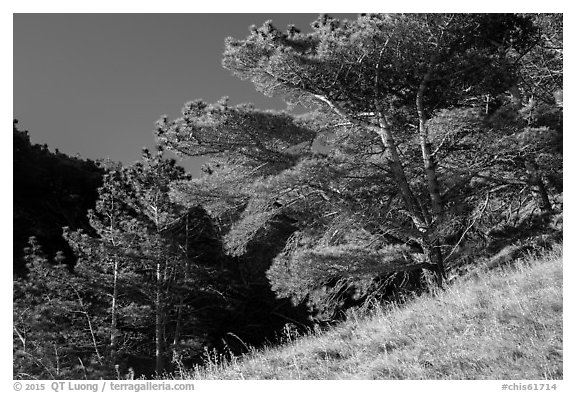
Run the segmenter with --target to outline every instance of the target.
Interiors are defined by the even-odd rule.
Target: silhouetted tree
[[[63,251],[66,258],[66,264],[74,265],[75,258],[67,243],[62,237],[62,227],[67,226],[74,229],[89,229],[89,224],[85,214],[93,207],[98,196],[97,189],[102,183],[103,170],[94,162],[51,152],[46,145],[33,144],[27,131],[19,131],[15,119],[13,127],[13,196],[14,200],[13,213],[13,243],[14,253],[13,266],[16,274],[25,274],[25,263],[23,257],[23,250],[27,245],[28,238],[33,235],[41,245],[51,261],[57,251]]]

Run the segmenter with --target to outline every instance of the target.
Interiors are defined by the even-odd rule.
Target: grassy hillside
[[[243,357],[220,362],[213,359],[202,368],[182,373],[181,377],[197,379],[563,379],[562,309],[562,246],[557,246],[548,255],[524,259],[510,267],[493,270],[479,269],[465,279],[460,279],[438,296],[422,296],[404,305],[378,309],[373,315],[354,318],[331,330],[295,339],[288,339],[284,345],[254,351]]]

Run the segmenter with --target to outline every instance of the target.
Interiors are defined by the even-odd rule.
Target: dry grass
[[[224,362],[211,361],[201,368],[185,373],[181,377],[193,379],[522,379],[526,380],[559,379],[563,378],[562,331],[562,247],[558,246],[551,252],[543,256],[528,258],[510,267],[496,270],[479,269],[468,278],[459,280],[437,296],[427,295],[416,299],[400,307],[381,308],[371,316],[354,318],[329,331],[289,340],[281,346],[255,350],[241,358],[233,358]]]

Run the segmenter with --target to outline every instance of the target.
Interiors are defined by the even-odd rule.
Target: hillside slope
[[[234,358],[226,362],[209,361],[205,367],[183,373],[180,377],[198,379],[535,379],[563,379],[562,303],[562,245],[543,256],[528,258],[510,267],[493,270],[480,269],[466,279],[459,280],[438,296],[422,296],[404,305],[382,309],[370,316],[354,318],[331,330],[295,339],[288,338],[284,345],[253,351],[242,358]]]

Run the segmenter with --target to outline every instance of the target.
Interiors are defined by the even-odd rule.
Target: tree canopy
[[[436,289],[481,260],[493,266],[526,249],[544,246],[562,237],[562,19],[556,14],[361,14],[354,20],[339,20],[321,14],[306,33],[293,26],[282,32],[270,22],[250,29],[247,37],[226,39],[222,65],[266,95],[282,98],[288,104],[285,111],[260,110],[249,104],[231,105],[226,97],[212,104],[199,100],[186,103],[179,118],[162,117],[154,127],[158,143],[155,153],[145,149],[141,161],[129,166],[107,165],[94,209],[88,213],[89,230],[65,229],[65,236],[79,260],[70,270],[62,270],[60,253],[53,268],[33,238],[28,248],[29,276],[15,280],[15,307],[22,312],[14,334],[19,358],[17,373],[28,369],[53,378],[53,349],[65,353],[69,375],[80,375],[72,357],[88,360],[97,372],[141,355],[152,361],[157,374],[198,357],[203,344],[229,346],[231,336],[237,345],[269,339],[277,327],[289,322],[304,327],[341,318],[347,308],[371,303],[367,300],[402,299],[404,293]],[[193,178],[163,153],[207,158],[201,176]],[[84,329],[69,346],[56,330],[59,326]],[[54,309],[64,314],[59,324],[44,317]],[[25,307],[29,306],[42,318],[35,320]],[[291,305],[307,305],[306,314]],[[47,326],[46,334],[38,332],[41,325]]]
[[[312,32],[303,33],[292,25],[283,33],[270,22],[252,28],[245,39],[227,38],[223,66],[242,79],[248,79],[264,94],[283,98],[291,106],[300,105],[312,111],[306,115],[288,117],[279,113],[277,121],[287,121],[282,137],[275,126],[263,121],[263,114],[247,106],[228,107],[225,102],[212,105],[199,102],[187,104],[178,120],[161,119],[156,133],[167,148],[186,154],[203,154],[218,159],[207,164],[205,177],[175,184],[174,193],[186,199],[204,195],[219,207],[212,212],[219,220],[226,211],[226,248],[235,255],[242,255],[249,243],[265,235],[269,223],[287,216],[294,220],[297,230],[269,271],[269,277],[279,294],[304,300],[311,289],[288,289],[290,282],[316,282],[316,288],[337,279],[360,279],[368,269],[373,277],[425,268],[435,272],[440,285],[465,236],[495,201],[496,190],[510,194],[530,188],[544,210],[551,208],[540,168],[534,165],[529,150],[538,151],[537,135],[518,114],[515,121],[500,122],[505,113],[512,114],[510,94],[518,85],[524,57],[543,39],[531,16],[507,14],[362,14],[355,20],[338,20],[322,14],[312,25]],[[518,150],[519,140],[525,140],[531,147]],[[542,130],[541,138],[553,138],[553,132]],[[352,267],[354,260],[365,261],[365,266]],[[339,260],[351,262],[336,270]],[[258,134],[258,144],[249,139]]]

